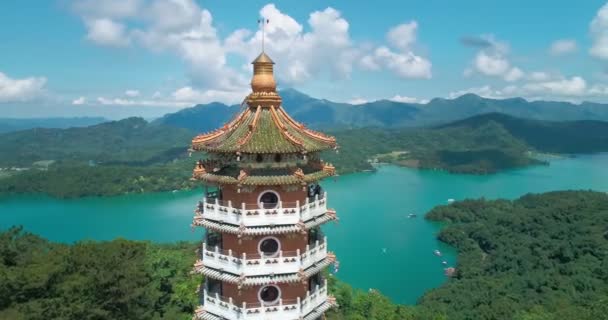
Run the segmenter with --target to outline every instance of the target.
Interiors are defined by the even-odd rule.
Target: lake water
[[[397,302],[413,304],[427,290],[440,285],[444,282],[442,258],[455,265],[455,253],[453,249],[438,242],[435,237],[439,227],[424,220],[421,216],[435,205],[444,204],[450,197],[459,200],[466,198],[515,198],[525,193],[572,189],[591,189],[608,192],[608,154],[552,159],[550,166],[542,166],[510,171],[488,176],[456,175],[438,171],[422,171],[391,166],[380,167],[377,173],[365,173],[348,175],[323,182],[328,194],[329,206],[337,210],[341,221],[324,226],[330,249],[336,253],[340,262],[339,278],[360,289],[376,288]],[[121,237],[130,239],[169,242],[180,240],[200,240],[202,235],[200,228],[193,232],[190,228],[194,207],[200,196],[200,191],[190,191],[101,198],[88,198],[73,200],[58,200],[43,196],[14,196],[0,199],[0,230],[13,225],[22,225],[28,230],[55,241],[70,242],[85,239],[105,240]],[[437,248],[445,254],[443,258],[436,257],[433,252]],[[408,213],[418,213],[418,218],[407,219]]]

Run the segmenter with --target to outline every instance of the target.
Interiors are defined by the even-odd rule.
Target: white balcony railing
[[[203,314],[207,312],[214,314],[225,319],[252,320],[270,320],[301,319],[308,314],[325,303],[331,303],[331,298],[328,294],[327,289],[327,280],[322,287],[317,285],[313,292],[308,292],[304,299],[298,298],[290,301],[281,299],[275,304],[271,306],[264,306],[259,303],[251,304],[244,303],[238,306],[233,303],[232,299],[209,293],[205,290],[203,296],[203,305],[197,308],[195,316],[198,319],[202,319]]]
[[[212,202],[208,202],[206,198],[199,204],[196,215],[202,218],[235,225],[243,225],[247,227],[275,225],[293,225],[302,221],[306,221],[322,215],[328,211],[326,203],[327,195],[326,193],[321,197],[317,196],[311,201],[307,200],[303,203],[298,202],[288,203],[279,202],[276,208],[269,209],[265,208],[256,208],[244,203],[239,206],[235,206],[229,201],[220,201],[216,199]]]
[[[202,250],[202,261],[203,265],[210,268],[217,269],[239,275],[252,276],[274,274],[296,273],[301,270],[307,269],[314,264],[327,258],[327,247],[326,238],[322,241],[316,241],[312,246],[307,245],[305,251],[301,252],[300,250],[287,252],[282,251],[275,257],[263,257],[258,254],[250,254],[234,255],[231,250],[222,250],[217,247],[210,247],[203,243]]]

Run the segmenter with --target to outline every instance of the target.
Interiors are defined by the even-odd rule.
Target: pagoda
[[[201,305],[197,308],[193,319],[258,319],[262,320],[317,319],[323,317],[325,311],[336,305],[335,299],[328,294],[327,282],[321,272],[335,261],[335,256],[327,250],[327,241],[320,228],[322,224],[337,219],[335,211],[327,208],[327,195],[319,184],[321,179],[335,175],[335,167],[320,160],[320,151],[337,148],[335,138],[310,130],[289,116],[282,106],[282,100],[277,92],[273,71],[274,62],[263,51],[253,62],[252,92],[244,99],[241,112],[218,130],[196,136],[192,141],[191,151],[204,151],[206,159],[197,161],[192,177],[205,183],[205,195],[196,208],[193,225],[207,229],[193,271],[206,276],[200,290]]]

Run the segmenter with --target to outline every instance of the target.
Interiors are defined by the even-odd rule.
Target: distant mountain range
[[[23,130],[34,128],[59,128],[82,127],[98,124],[107,121],[107,119],[100,117],[76,117],[72,118],[35,118],[27,119],[5,118],[0,118],[0,133]]]
[[[293,89],[285,89],[280,92],[283,100],[283,107],[296,119],[314,128],[351,128],[375,126],[380,127],[411,127],[437,125],[459,120],[478,115],[490,113],[501,113],[527,119],[557,121],[592,120],[608,121],[608,105],[588,102],[577,104],[566,102],[542,101],[527,101],[522,98],[503,99],[501,100],[484,98],[473,94],[467,94],[455,99],[436,98],[426,104],[406,103],[382,100],[356,105],[345,103],[338,103],[322,99],[316,99]],[[219,103],[211,103],[184,109],[164,116],[154,122],[189,129],[198,132],[204,132],[212,130],[231,118],[241,108],[237,106],[229,106]]]

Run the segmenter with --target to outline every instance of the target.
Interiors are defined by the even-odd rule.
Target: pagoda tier
[[[336,147],[336,139],[307,128],[290,117],[281,106],[281,98],[275,91],[276,85],[272,76],[272,60],[263,52],[254,62],[254,78],[251,85],[254,90],[245,100],[247,107],[231,121],[221,128],[209,133],[198,135],[192,140],[192,150],[225,153],[273,154],[292,153],[306,153],[325,150]]]
[[[272,320],[319,319],[327,309],[336,306],[335,299],[329,295],[322,271],[336,261],[335,255],[327,250],[327,241],[320,228],[322,224],[337,219],[336,212],[326,206],[328,197],[319,184],[321,179],[335,175],[336,171],[332,165],[322,161],[319,156],[320,151],[337,147],[335,139],[309,129],[292,119],[283,109],[273,76],[273,61],[264,52],[253,62],[254,73],[251,85],[253,91],[245,100],[245,108],[235,118],[218,130],[193,138],[191,151],[205,151],[204,159],[197,160],[192,178],[205,184],[205,195],[196,207],[192,226],[204,227],[207,231],[192,272],[205,275],[205,282],[200,289],[201,305],[196,311],[193,319],[233,319]]]

